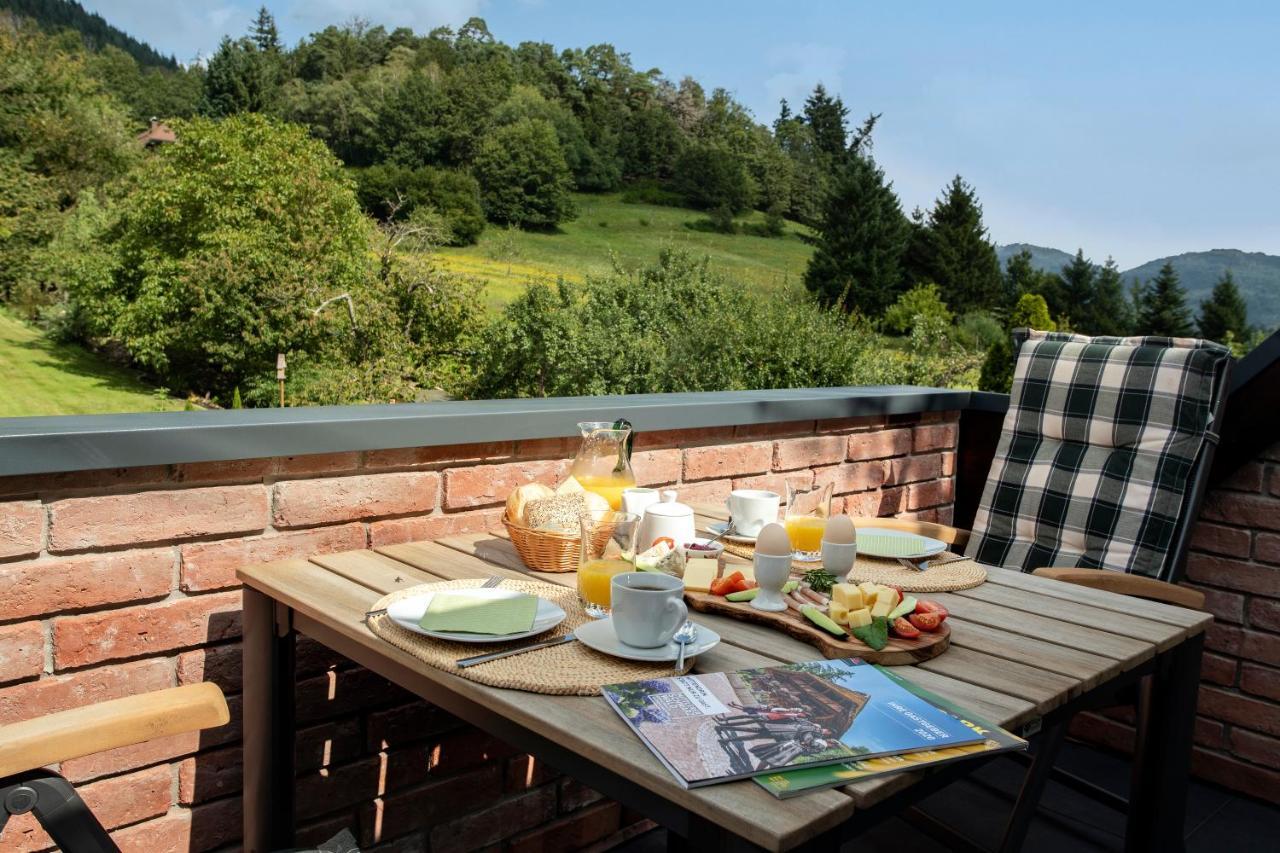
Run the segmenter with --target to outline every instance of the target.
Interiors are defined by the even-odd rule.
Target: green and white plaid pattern
[[[1159,577],[1168,558],[1200,452],[1206,441],[1217,441],[1212,416],[1221,387],[1222,362],[1230,353],[1218,344],[1192,339],[1087,337],[1063,333],[1030,332],[1018,353],[1010,403],[966,554],[982,563],[1027,571],[1046,566],[1092,567]]]

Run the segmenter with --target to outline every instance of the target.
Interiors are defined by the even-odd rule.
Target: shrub
[[[900,296],[886,311],[880,323],[885,330],[900,334],[908,334],[922,319],[940,321],[942,327],[949,327],[952,321],[952,316],[946,305],[941,299],[938,286],[932,283],[918,284]]]
[[[685,206],[685,198],[681,193],[662,185],[655,181],[640,181],[633,184],[624,189],[621,195],[621,202],[628,204],[649,204],[658,206],[681,207]]]
[[[1026,328],[1043,331],[1057,331],[1057,324],[1051,319],[1048,306],[1043,296],[1033,293],[1025,293],[1020,296],[1010,317],[1010,328]]]
[[[511,124],[497,128],[487,135],[481,144],[474,163],[474,172],[481,186],[483,207],[488,218],[494,222],[535,229],[552,228],[560,222],[573,218],[575,210],[571,194],[573,183],[554,129],[547,120],[523,118]]]
[[[1007,332],[1001,323],[989,313],[982,311],[970,311],[960,317],[956,324],[956,339],[968,348],[984,351],[1007,336]]]
[[[477,241],[485,226],[478,182],[469,172],[431,167],[410,168],[393,164],[379,164],[368,168],[350,170],[355,174],[357,195],[365,211],[383,221],[394,215],[397,219],[407,217],[420,209],[432,210],[440,215],[447,230],[446,244],[455,246],[470,245]]]
[[[736,214],[749,208],[751,201],[750,183],[742,161],[731,152],[713,145],[690,145],[680,156],[676,165],[675,184],[683,196],[687,206],[713,211],[723,207]]]

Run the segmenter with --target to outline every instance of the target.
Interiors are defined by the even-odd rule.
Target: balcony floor
[[[1187,853],[1218,853],[1237,844],[1246,848],[1280,833],[1280,808],[1192,779],[1187,810],[1186,827]],[[1024,768],[1010,759],[995,759],[971,777],[951,785],[923,801],[922,808],[991,850],[995,847]],[[1053,782],[1049,784],[1025,847],[1038,853],[1077,853],[1088,850],[1121,851],[1123,847],[1124,816]],[[1070,741],[1062,748],[1061,767],[1122,795],[1127,793],[1130,764],[1126,759]],[[900,818],[892,818],[844,847],[846,851],[858,850],[862,853],[906,853],[939,850],[939,844]],[[617,849],[626,853],[658,853],[665,849],[665,831],[655,830]]]

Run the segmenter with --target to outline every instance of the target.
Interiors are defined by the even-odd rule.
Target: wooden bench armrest
[[[1098,569],[1074,568],[1042,568],[1032,571],[1034,575],[1140,598],[1152,600],[1198,610],[1204,610],[1205,595],[1197,590],[1142,576]]]
[[[61,761],[173,735],[225,725],[229,720],[228,706],[220,689],[214,683],[200,683],[150,692],[50,714],[0,727],[0,779]]]
[[[868,527],[878,527],[904,531],[940,540],[957,549],[962,549],[967,543],[971,532],[946,525],[921,521],[888,517],[853,517],[855,528]]]

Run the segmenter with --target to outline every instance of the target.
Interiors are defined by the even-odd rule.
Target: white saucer
[[[719,536],[725,540],[745,544],[753,544],[757,541],[757,536],[746,536],[733,533],[723,534],[729,522],[717,522],[706,525],[705,530],[711,533],[713,537]]]
[[[946,550],[947,546],[944,542],[917,534],[889,528],[865,527],[858,529],[856,542],[858,555],[894,559],[901,558],[917,560],[934,556]],[[920,540],[920,550],[908,553],[903,549],[904,541],[909,539]]]
[[[419,624],[429,605],[434,593],[427,593],[398,601],[388,606],[387,615],[400,626],[414,632],[435,638],[464,643],[501,643],[534,636],[554,628],[566,618],[565,612],[552,602],[539,598],[533,626],[527,631],[498,635],[457,632],[428,631]],[[471,588],[449,591],[450,593],[479,598],[514,598],[524,594],[513,590],[498,588]]]
[[[599,652],[624,659],[646,662],[673,662],[678,659],[679,647],[674,641],[657,648],[640,648],[623,644],[617,637],[611,619],[599,619],[580,626],[573,631],[577,639],[585,645]],[[703,625],[698,625],[697,640],[686,646],[685,653],[686,659],[692,658],[711,649],[720,642],[720,635]]]

